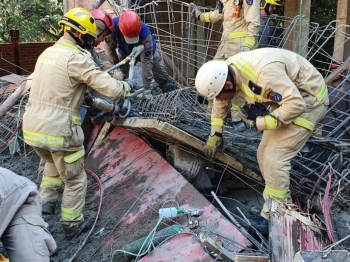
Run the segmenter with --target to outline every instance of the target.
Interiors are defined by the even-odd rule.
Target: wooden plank
[[[268,262],[269,260],[269,256],[267,255],[263,255],[245,254],[238,254],[240,255],[236,255],[234,259],[235,262]]]
[[[154,132],[166,137],[170,137],[186,145],[196,149],[201,152],[204,152],[205,142],[203,141],[168,123],[154,119],[138,118],[127,118],[120,120],[112,121],[112,124],[116,126],[122,126],[127,127],[147,129],[147,131]],[[241,172],[250,177],[258,181],[263,181],[263,178],[251,169],[247,168],[240,162],[230,156],[220,152],[217,152],[214,158],[228,165],[236,170]]]
[[[322,233],[320,229],[323,226],[314,223],[309,217],[303,216],[295,210],[291,210],[285,205],[270,198],[269,205],[270,205],[269,234],[270,257],[272,262],[287,261],[292,261],[295,254],[299,251],[308,251],[321,250],[329,244],[331,244],[326,235]]]

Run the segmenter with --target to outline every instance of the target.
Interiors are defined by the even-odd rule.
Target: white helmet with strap
[[[222,90],[226,81],[228,73],[228,66],[225,61],[214,60],[206,63],[202,65],[198,72],[196,76],[195,83],[195,87],[199,93],[210,100],[214,99]]]

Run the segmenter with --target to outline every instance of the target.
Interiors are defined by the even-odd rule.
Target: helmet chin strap
[[[266,13],[269,17],[271,15],[269,11],[269,7],[270,5],[271,4],[267,3],[264,10],[265,10]]]
[[[77,44],[78,45],[83,48],[84,48],[82,43],[80,39],[75,36],[72,32],[68,31],[68,34],[74,39]]]
[[[82,35],[82,38],[84,38],[84,43],[83,45],[82,41],[71,32],[68,32],[70,36],[74,39],[78,46],[79,46],[84,49],[88,50],[92,48],[94,40],[94,38],[89,36],[90,35]]]

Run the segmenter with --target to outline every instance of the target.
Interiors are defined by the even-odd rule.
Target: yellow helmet
[[[280,6],[282,5],[277,2],[280,0],[260,0],[260,9],[265,9],[266,5],[269,4],[279,6]]]
[[[58,23],[61,29],[68,30],[72,28],[84,35],[87,34],[93,37],[93,38],[97,38],[97,34],[96,23],[94,19],[89,11],[83,8],[73,8],[65,14],[62,18]]]

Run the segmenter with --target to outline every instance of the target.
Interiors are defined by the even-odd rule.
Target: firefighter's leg
[[[248,128],[239,115],[239,108],[244,106],[243,105],[245,104],[245,100],[242,98],[238,96],[236,96],[232,99],[231,104],[231,109],[230,109],[233,126],[234,130],[238,132],[242,132],[246,130]]]
[[[45,165],[42,180],[40,184],[40,188],[39,190],[41,198],[43,202],[43,206],[42,211],[45,214],[53,214],[55,210],[56,202],[58,195],[58,189],[62,188],[63,182],[60,176],[60,172],[57,168],[55,164],[50,151],[45,149],[34,147],[35,151],[36,151],[43,161],[45,161]]]
[[[40,160],[38,168],[38,174],[37,181],[40,185],[42,180],[42,179],[44,175],[45,163],[47,162],[42,158],[40,158]]]
[[[72,227],[80,225],[84,221],[83,214],[83,209],[85,204],[85,200],[87,185],[87,181],[86,174],[84,168],[84,157],[83,150],[75,152],[64,152],[64,156],[60,160],[61,165],[64,166],[65,171],[62,176],[62,180],[65,182],[65,187],[62,198],[61,213],[61,221],[64,226],[68,227]]]
[[[17,212],[9,225],[6,229],[1,237],[1,239],[6,249],[10,259],[10,261],[34,261],[45,262],[50,260],[50,255],[56,250],[57,246],[55,241],[47,229],[47,223],[45,223],[41,216],[41,200],[38,192],[33,192],[21,208]]]
[[[310,130],[304,128],[293,124],[291,124],[276,130],[270,130],[268,136],[265,137],[268,141],[267,144],[264,140],[261,149],[259,145],[258,155],[259,165],[264,170],[262,171],[265,181],[265,187],[263,195],[266,202],[260,215],[267,219],[269,218],[268,202],[268,198],[272,197],[281,201],[290,202],[290,191],[289,193],[291,161],[301,149],[309,138],[311,134]]]
[[[175,86],[172,79],[168,75],[166,66],[163,59],[159,54],[157,50],[156,51],[153,56],[153,67],[152,69],[154,81],[158,83],[161,90],[165,93],[175,90]]]

